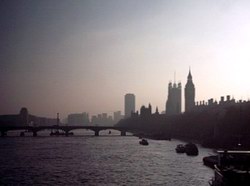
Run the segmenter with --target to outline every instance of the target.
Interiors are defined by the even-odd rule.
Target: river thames
[[[149,144],[148,146],[139,145],[139,138],[131,136],[110,136],[109,135],[96,137],[89,136],[53,137],[46,136],[36,137],[8,137],[0,138],[0,147],[1,151],[0,166],[0,185],[98,185],[156,185],[179,186],[207,186],[209,181],[213,176],[213,171],[203,165],[202,158],[213,153],[211,149],[203,148],[199,146],[199,155],[194,157],[175,153],[176,144],[185,143],[177,140],[165,141],[148,140]]]

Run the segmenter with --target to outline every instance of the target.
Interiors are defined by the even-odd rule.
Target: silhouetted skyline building
[[[101,114],[93,115],[91,119],[91,125],[100,126],[112,126],[114,125],[114,121],[111,115],[110,117],[107,113],[103,113]]]
[[[189,111],[193,109],[195,105],[195,87],[193,83],[191,72],[190,68],[189,71],[189,73],[187,78],[187,82],[185,86],[185,112]]]
[[[89,125],[90,121],[89,120],[89,114],[85,112],[83,113],[79,113],[69,114],[68,117],[68,125],[72,126],[77,125]]]
[[[125,95],[125,118],[127,118],[131,117],[131,113],[135,112],[135,95],[130,93],[129,93]]]
[[[152,107],[150,103],[149,104],[147,108],[145,105],[142,105],[140,109],[140,114],[139,111],[134,112],[131,114],[131,118],[136,118],[140,117],[145,118],[149,118],[153,116],[155,117],[156,116],[158,117],[162,114],[160,114],[157,106],[154,114],[152,111]]]
[[[50,126],[57,125],[57,120],[56,118],[52,118],[40,117],[33,115],[30,114],[27,108],[23,107],[20,111],[19,114],[5,115],[0,115],[0,125],[3,126],[41,126]]]
[[[147,109],[144,105],[143,105],[140,110],[140,116],[143,117],[151,116],[152,112],[152,107],[150,103],[149,104]]]
[[[220,97],[220,101],[216,101],[218,100],[212,98],[207,101],[203,100],[204,101],[197,101],[193,110],[194,111],[202,111],[212,109],[224,109],[232,106],[237,105],[248,103],[250,102],[248,99],[248,101],[244,100],[237,100],[237,101],[233,98],[230,97],[230,95],[225,96],[227,97],[222,96]]]
[[[171,81],[168,86],[168,98],[166,104],[166,115],[170,115],[179,114],[181,113],[181,89],[182,89],[180,81],[177,85],[174,81],[173,85]]]
[[[122,119],[123,119],[123,114],[122,116],[121,111],[117,111],[113,113],[113,117],[114,123],[116,123]]]

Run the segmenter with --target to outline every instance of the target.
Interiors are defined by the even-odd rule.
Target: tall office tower
[[[170,81],[168,88],[168,98],[166,104],[166,114],[169,115],[180,114],[181,112],[181,83],[178,83],[178,86],[175,82],[173,85]]]
[[[131,116],[131,112],[135,112],[135,95],[130,93],[129,93],[125,95],[125,118],[127,118]]]
[[[193,83],[192,78],[191,72],[189,69],[189,72],[186,85],[185,86],[185,112],[192,110],[192,109],[195,105],[195,87]]]

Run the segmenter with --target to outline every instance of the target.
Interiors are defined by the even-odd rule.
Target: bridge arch
[[[103,135],[107,135],[111,133],[115,134],[114,133],[114,130],[116,134],[119,135],[118,133],[119,131],[120,135],[124,135],[125,137],[126,133],[126,130],[125,132],[115,128],[113,126],[107,127],[109,126],[105,127],[101,127],[91,126],[87,128],[82,128],[71,126],[73,127],[67,128],[65,128],[62,130],[66,132],[64,133],[68,133],[72,131],[79,130],[91,131],[94,132],[95,137],[96,136]],[[91,134],[90,132],[89,134]]]
[[[8,131],[19,130],[28,130],[28,131],[33,133],[33,136],[37,136],[37,133],[44,130],[59,130],[64,131],[67,136],[71,130],[83,129],[87,130],[94,131],[95,136],[99,136],[100,131],[111,130],[113,130],[120,131],[122,136],[125,136],[127,131],[128,132],[129,132],[128,129],[114,126],[61,126],[56,125],[52,126],[26,126],[18,127],[14,126],[6,127],[0,127],[1,135],[4,136]]]

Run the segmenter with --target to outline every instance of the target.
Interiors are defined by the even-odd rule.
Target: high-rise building
[[[189,70],[189,73],[187,78],[187,82],[185,86],[185,112],[192,110],[195,105],[195,87],[192,80],[191,70]]]
[[[181,83],[176,84],[175,81],[173,85],[171,82],[170,82],[168,86],[168,98],[166,104],[166,114],[169,115],[180,114],[181,112]]]
[[[135,112],[135,95],[130,93],[128,94],[126,94],[125,97],[125,118],[127,118],[131,116],[131,112]]]

